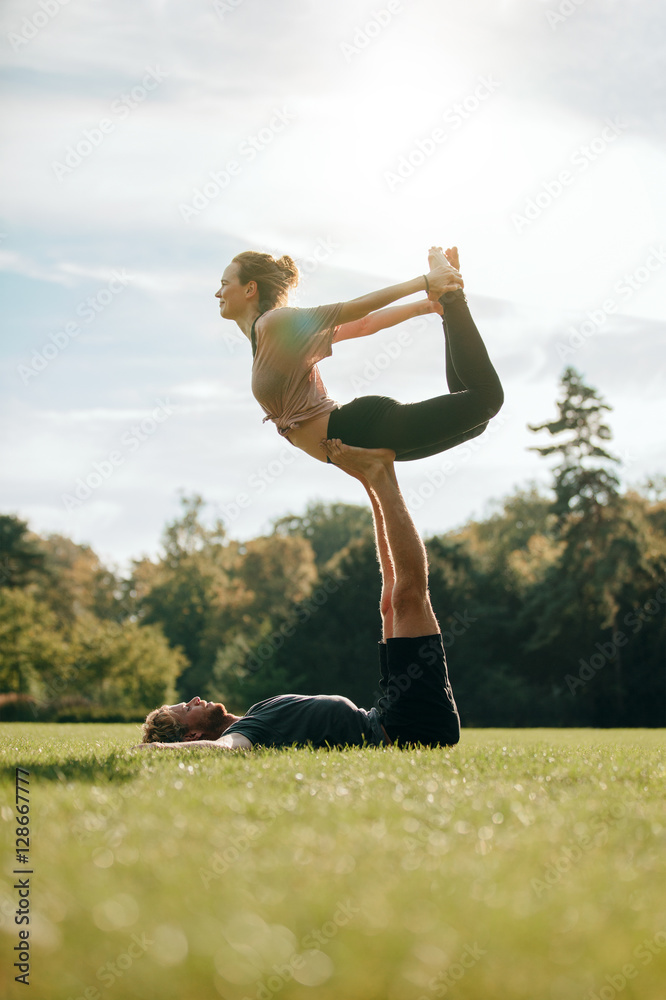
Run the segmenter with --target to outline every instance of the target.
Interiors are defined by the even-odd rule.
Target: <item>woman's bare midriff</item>
[[[327,431],[330,412],[302,424],[298,427],[291,430],[287,436],[290,442],[313,457],[326,463],[327,456],[319,446],[321,441],[327,437]]]

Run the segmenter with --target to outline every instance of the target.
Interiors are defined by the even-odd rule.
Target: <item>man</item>
[[[383,626],[383,640],[379,645],[382,695],[372,710],[361,709],[342,696],[282,695],[257,703],[242,717],[231,714],[219,703],[205,702],[196,696],[189,702],[155,709],[145,720],[142,747],[211,746],[224,749],[251,749],[253,745],[272,746],[353,746],[420,743],[432,746],[451,745],[460,741],[460,723],[449,680],[441,634],[429,600],[427,554],[400,492],[393,467],[394,452],[384,449],[364,449],[347,446],[338,440],[325,440],[321,445],[332,462],[363,483],[372,505],[382,582],[380,607]]]

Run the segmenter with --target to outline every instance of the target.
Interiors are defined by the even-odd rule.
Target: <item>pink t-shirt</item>
[[[332,340],[337,328],[336,323],[343,303],[302,309],[285,307],[271,310],[259,317],[255,325],[256,347],[252,371],[252,392],[266,414],[264,421],[273,419],[279,432],[284,435],[302,423],[338,408],[340,404],[329,397],[318,370],[317,362],[332,354]],[[265,317],[271,317],[267,323]]]

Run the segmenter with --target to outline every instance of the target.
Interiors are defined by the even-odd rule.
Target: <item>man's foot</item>
[[[324,439],[320,445],[333,463],[355,478],[359,479],[363,482],[372,484],[373,480],[387,472],[394,480],[393,464],[396,456],[395,451],[388,449],[368,449],[346,445],[339,439]]]

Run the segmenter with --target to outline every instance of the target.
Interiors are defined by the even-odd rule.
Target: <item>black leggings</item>
[[[357,398],[330,413],[327,432],[328,438],[337,438],[350,445],[367,448],[389,448],[396,451],[396,461],[410,461],[438,454],[482,433],[489,421],[501,408],[504,398],[502,387],[461,290],[443,295],[440,301],[444,308],[443,322],[446,348],[446,375],[449,393],[416,403],[402,404],[392,398],[374,395]]]

